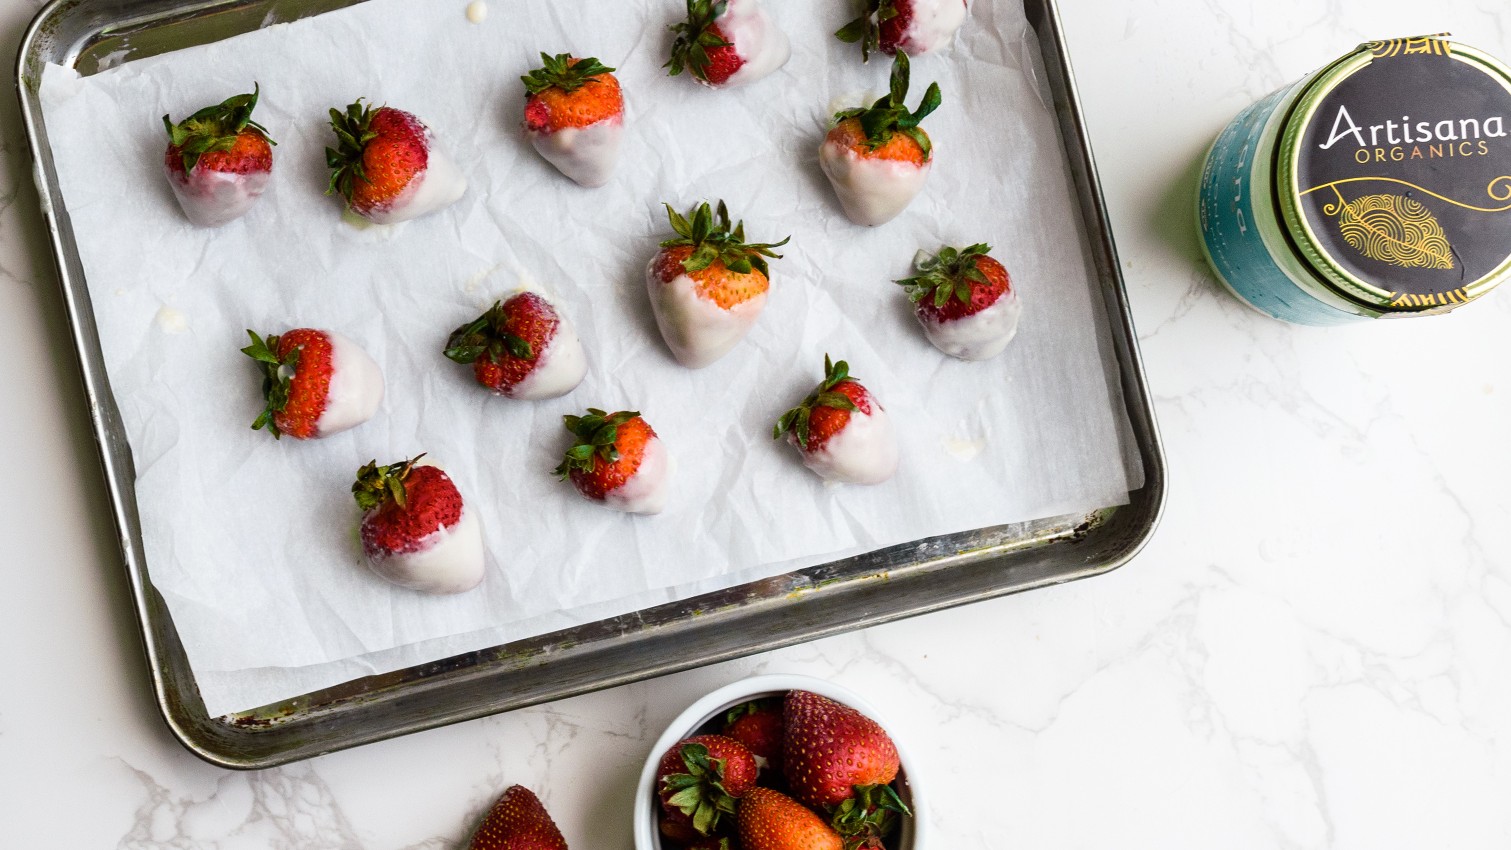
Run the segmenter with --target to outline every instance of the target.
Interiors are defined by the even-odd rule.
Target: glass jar
[[[1481,296],[1511,274],[1511,70],[1492,57],[1437,35],[1367,43],[1326,67],[1248,107],[1219,136],[1206,156],[1199,191],[1198,211],[1204,252],[1220,280],[1242,301],[1272,317],[1299,324],[1326,325],[1366,319],[1420,316],[1447,312]]]

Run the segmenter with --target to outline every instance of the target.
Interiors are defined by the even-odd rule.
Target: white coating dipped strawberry
[[[878,49],[887,54],[905,53],[916,56],[939,50],[948,46],[967,17],[969,0],[860,0],[861,15],[834,34],[842,41],[861,44],[863,61],[869,61],[870,52]]]
[[[526,291],[496,303],[476,320],[453,331],[448,340],[445,356],[457,363],[472,366],[477,382],[501,395],[519,400],[536,400],[562,396],[578,386],[586,375],[587,365],[582,345],[571,323],[548,301],[538,293]]]
[[[350,211],[380,225],[407,221],[441,209],[462,198],[468,183],[455,163],[441,150],[429,128],[413,114],[390,107],[363,106],[361,97],[342,111],[330,109],[330,125],[337,138],[336,148],[326,148],[327,165],[333,170],[326,194],[340,194]]]
[[[352,492],[363,515],[359,529],[364,553],[372,570],[382,578],[403,587],[432,594],[455,594],[475,588],[484,578],[484,559],[481,529],[475,513],[467,507],[461,493],[447,474],[438,465],[420,464],[423,454],[410,460],[385,466],[370,462],[359,470]]]
[[[942,104],[939,84],[931,82],[917,110],[909,112],[904,103],[909,85],[910,65],[905,53],[897,53],[892,69],[889,94],[868,108],[857,108],[839,112],[820,149],[820,166],[832,184],[848,218],[856,224],[871,226],[882,225],[899,215],[923,189],[933,162],[934,146],[928,134],[918,125]]]
[[[672,47],[671,57],[665,66],[671,76],[678,76],[685,68],[697,82],[712,87],[731,87],[751,84],[769,75],[786,64],[792,54],[788,36],[778,28],[758,0],[686,0],[688,19],[670,27],[677,35]]]
[[[563,174],[584,187],[597,187],[608,183],[617,162],[624,125],[624,103],[620,85],[611,68],[591,57],[578,59],[566,54],[551,56],[541,52],[542,67],[521,78],[527,90],[524,125],[527,136],[537,151]]]
[[[849,375],[848,364],[842,360],[834,364],[826,354],[824,380],[796,407],[783,414],[774,427],[773,438],[786,438],[799,452],[805,466],[824,479],[843,483],[878,484],[890,479],[896,471],[900,460],[894,427],[882,406],[866,388]]]
[[[787,243],[786,237],[779,243],[746,243],[743,222],[732,224],[726,204],[720,200],[716,213],[704,202],[685,216],[666,206],[675,237],[660,243],[660,250],[647,266],[647,287],[658,328],[678,362],[690,368],[702,368],[720,359],[745,337],[764,308],[770,284],[768,258],[781,258],[773,250]]]
[[[560,478],[569,479],[584,498],[624,512],[640,514],[657,514],[664,508],[670,492],[671,458],[654,429],[635,410],[610,413],[591,407],[584,416],[568,415],[563,417],[564,426],[576,439],[554,472]]]
[[[969,361],[985,360],[1000,354],[1016,334],[1022,310],[1021,302],[1006,269],[989,254],[991,246],[977,243],[963,249],[944,247],[934,256],[920,251],[915,261],[915,275],[895,282],[904,287],[915,306],[915,313],[930,343],[947,355]]]
[[[170,140],[164,156],[164,170],[170,186],[187,218],[197,226],[218,226],[243,216],[263,193],[270,181],[273,160],[271,146],[275,144],[264,127],[251,119],[261,90],[254,85],[254,92],[231,97],[219,104],[202,109],[176,125],[167,114],[162,117]]]
[[[286,435],[302,440],[326,437],[362,424],[374,415],[384,396],[384,379],[376,362],[353,341],[333,331],[301,328],[265,338],[248,329],[252,344],[240,350],[259,363],[262,371],[265,408],[251,426],[257,430],[267,428],[276,439]]]

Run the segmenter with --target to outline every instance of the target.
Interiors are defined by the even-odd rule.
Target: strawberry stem
[[[800,405],[789,410],[780,417],[773,430],[773,439],[779,439],[790,432],[794,434],[800,447],[806,450],[809,438],[809,423],[813,408],[819,406],[848,411],[857,410],[856,405],[848,396],[833,389],[844,380],[854,380],[849,377],[847,361],[842,360],[837,363],[832,363],[828,354],[825,354],[825,377],[803,401]]]
[[[773,250],[790,242],[790,236],[777,243],[746,243],[743,220],[733,225],[725,202],[720,200],[717,207],[717,217],[706,201],[685,215],[680,214],[669,204],[665,204],[671,225],[677,237],[660,243],[660,247],[692,246],[694,252],[681,263],[687,273],[702,271],[718,260],[730,271],[740,274],[748,274],[754,269],[769,277],[769,266],[765,258],[782,258]]]
[[[859,0],[860,15],[835,32],[835,37],[846,43],[860,43],[862,50],[863,62],[868,62],[872,51],[879,49],[880,31],[880,24],[895,17],[898,13],[892,0]]]
[[[844,840],[844,850],[881,846],[881,841],[894,832],[903,817],[912,817],[912,812],[890,785],[872,785],[868,786],[854,786],[852,796],[842,801],[834,808],[831,823],[834,829]]]
[[[566,479],[573,471],[592,472],[595,465],[595,456],[610,464],[618,462],[620,455],[615,445],[618,437],[618,427],[641,415],[635,411],[624,411],[608,414],[601,409],[589,408],[585,416],[567,415],[563,417],[564,427],[578,439],[566,452],[563,461],[552,472],[562,479]]]
[[[716,827],[721,816],[735,812],[735,798],[728,793],[723,784],[725,772],[725,760],[712,757],[707,747],[699,743],[686,743],[681,748],[680,753],[687,772],[667,775],[662,778],[662,790],[667,796],[667,803],[691,818],[694,828],[702,835],[709,836]]]
[[[260,364],[263,374],[262,391],[266,405],[250,427],[254,430],[262,430],[265,426],[276,439],[281,439],[282,433],[275,420],[275,414],[283,412],[287,407],[292,378],[297,368],[302,348],[296,346],[281,360],[276,353],[281,338],[275,335],[268,335],[265,339],[248,328],[252,344],[240,350]]]
[[[378,467],[374,459],[361,468],[351,489],[360,509],[366,512],[377,508],[390,501],[402,508],[407,507],[407,493],[405,482],[415,464],[426,455],[422,454],[403,462]]]
[[[670,28],[677,36],[672,46],[670,59],[662,66],[668,69],[668,76],[678,76],[686,68],[697,78],[707,81],[707,71],[710,61],[707,50],[711,48],[730,46],[729,42],[710,30],[716,20],[725,14],[728,4],[727,0],[686,0],[687,12],[686,21],[673,24]]]
[[[888,143],[895,133],[902,133],[913,139],[922,150],[925,160],[931,156],[932,146],[928,136],[919,126],[923,119],[938,109],[942,103],[942,94],[937,82],[931,83],[927,89],[918,109],[910,112],[905,105],[910,76],[910,63],[906,53],[898,52],[894,58],[888,94],[878,100],[870,107],[862,107],[841,111],[835,115],[835,123],[852,118],[859,119],[869,149],[874,150]]]
[[[961,249],[945,246],[933,257],[920,252],[913,265],[918,274],[893,282],[904,287],[909,297],[915,304],[931,298],[935,307],[942,307],[953,297],[965,304],[971,303],[973,285],[990,283],[978,267],[979,260],[989,254],[991,247],[983,242]]]
[[[460,364],[470,364],[485,356],[495,365],[500,364],[506,355],[525,360],[533,360],[535,356],[532,345],[526,340],[506,329],[507,316],[502,301],[496,301],[492,307],[473,322],[460,326],[450,334],[444,354],[448,358]]]
[[[542,67],[520,77],[529,94],[538,94],[550,88],[557,88],[570,94],[590,82],[598,75],[612,73],[615,69],[604,65],[596,58],[575,59],[569,54],[559,54],[553,57],[541,51]]]
[[[367,144],[379,135],[370,128],[375,109],[370,105],[362,106],[363,97],[347,106],[345,112],[333,108],[329,110],[330,125],[337,138],[337,148],[325,148],[327,165],[333,170],[326,194],[338,193],[350,202],[356,179],[369,182],[363,164],[363,155]]]
[[[251,119],[260,94],[260,84],[254,83],[253,93],[236,95],[218,104],[201,109],[176,125],[166,113],[162,118],[171,143],[181,149],[183,166],[186,173],[192,172],[202,155],[214,151],[228,151],[233,148],[238,137],[244,130],[251,129],[271,144],[276,145],[264,127]]]

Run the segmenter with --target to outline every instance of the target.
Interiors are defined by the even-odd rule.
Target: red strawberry
[[[890,785],[865,785],[856,787],[854,795],[835,806],[830,823],[838,834],[844,839],[846,850],[884,850],[883,840],[894,832],[904,817],[911,817],[912,813]]]
[[[660,243],[660,249],[647,268],[647,288],[659,330],[678,361],[689,368],[704,368],[725,355],[747,334],[766,304],[770,270],[766,258],[781,258],[773,250],[789,240],[771,244],[746,242],[742,221],[732,225],[726,205],[720,200],[716,215],[706,202],[698,206],[685,217],[666,205],[675,237]]]
[[[754,756],[738,741],[719,735],[699,735],[677,742],[664,754],[658,767],[656,785],[663,809],[669,816],[668,823],[679,827],[678,813],[690,819],[692,828],[699,837],[711,835],[718,826],[721,815],[733,813],[736,801],[755,785],[758,769]]]
[[[694,826],[691,817],[678,809],[668,811],[663,808],[658,827],[661,835],[671,841],[681,845],[687,845],[701,840],[706,837],[699,833]]]
[[[218,226],[243,215],[263,192],[269,182],[272,165],[271,141],[265,128],[251,119],[261,90],[255,86],[253,93],[234,96],[217,105],[203,108],[176,125],[167,114],[163,119],[170,141],[165,153],[164,166],[170,185],[186,216],[197,226]]]
[[[759,787],[751,790],[741,801],[737,815],[739,837],[743,850],[842,850],[843,844],[841,837],[818,816],[798,802],[776,791]]]
[[[576,59],[565,53],[553,57],[541,52],[542,67],[521,78],[526,86],[525,125],[527,134],[537,151],[569,178],[586,187],[597,187],[607,183],[617,161],[624,114],[624,103],[619,83],[612,73],[615,69],[605,66],[595,58]]]
[[[472,365],[477,382],[500,394],[512,398],[530,400],[558,397],[574,389],[586,375],[586,360],[579,339],[569,322],[543,297],[533,292],[521,292],[495,305],[477,319],[456,329],[449,337],[445,355],[457,363]]]
[[[842,41],[861,44],[863,61],[868,61],[870,52],[877,49],[889,54],[905,52],[916,56],[948,46],[965,19],[968,8],[967,0],[861,0],[861,15],[834,34]]]
[[[252,429],[267,427],[276,438],[285,434],[300,439],[324,437],[357,426],[372,417],[385,393],[383,379],[377,364],[358,345],[338,333],[302,328],[263,338],[248,329],[253,344],[240,350],[263,365],[265,408],[253,423]]]
[[[609,414],[591,407],[585,416],[564,415],[564,425],[577,439],[554,472],[563,479],[570,478],[578,491],[586,498],[625,512],[647,514],[660,513],[669,493],[670,458],[655,431],[636,411],[625,411]]]
[[[851,707],[808,691],[794,690],[788,692],[784,704],[784,770],[794,796],[805,804],[816,808],[838,804],[854,795],[856,786],[886,785],[896,778],[900,765],[896,747],[880,725]]]
[[[472,836],[467,850],[566,850],[567,845],[560,831],[536,795],[524,786],[514,785],[507,789],[494,805]]]
[[[677,34],[669,61],[664,65],[672,76],[678,76],[685,67],[697,82],[714,87],[745,85],[763,78],[784,65],[790,57],[791,47],[785,33],[777,28],[757,0],[687,0],[687,19],[672,26],[671,30]]]
[[[337,148],[326,148],[327,165],[333,170],[327,193],[340,193],[350,210],[374,222],[384,224],[405,221],[448,206],[464,194],[467,182],[454,163],[436,146],[430,130],[413,114],[389,107],[363,107],[361,97],[343,112],[330,109],[331,126],[337,137]]]
[[[781,755],[783,738],[782,711],[780,702],[773,700],[760,700],[743,703],[727,712],[722,734],[736,740],[745,745],[763,766],[781,774]]]
[[[459,593],[477,586],[485,575],[481,532],[475,513],[466,509],[462,495],[447,474],[435,465],[417,465],[423,454],[405,462],[379,467],[374,460],[361,469],[351,491],[363,513],[359,533],[369,564],[378,575],[396,584],[428,593]]]
[[[906,54],[899,53],[894,60],[889,93],[871,105],[838,112],[820,150],[820,166],[832,184],[848,218],[859,225],[877,226],[897,217],[923,188],[933,161],[933,142],[919,124],[943,103],[939,85],[931,82],[917,110],[910,112],[905,105],[910,79],[910,65]]]
[[[916,275],[895,282],[904,286],[915,305],[915,312],[930,342],[946,354],[966,360],[983,360],[999,354],[1015,335],[1021,311],[1021,305],[1005,268],[989,255],[990,245],[976,244],[963,249],[944,247],[937,255],[929,256],[921,252],[915,262]]]
[[[898,450],[894,429],[885,411],[864,386],[849,376],[848,365],[844,360],[834,364],[826,354],[824,380],[796,407],[782,415],[773,429],[773,438],[787,437],[789,443],[799,449],[804,465],[825,479],[847,483],[876,484],[887,480],[895,473],[898,463]]]

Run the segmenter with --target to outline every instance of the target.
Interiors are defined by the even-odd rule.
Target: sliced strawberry
[[[560,831],[536,795],[524,786],[516,785],[507,789],[488,813],[471,838],[467,850],[567,850],[567,845]]]

